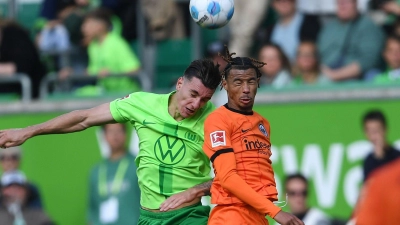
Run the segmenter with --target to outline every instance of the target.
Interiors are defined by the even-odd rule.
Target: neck
[[[251,113],[252,111],[252,109],[253,105],[250,106],[252,107],[246,108],[242,108],[235,106],[237,105],[232,104],[232,102],[228,100],[227,107],[228,105],[228,108],[238,111],[247,113]]]
[[[180,121],[184,119],[185,118],[180,115],[179,108],[177,102],[177,96],[175,92],[170,98],[169,100],[168,111],[171,116],[177,121]]]
[[[97,36],[97,39],[99,43],[102,43],[106,37],[108,33],[106,32],[107,33],[103,33]]]
[[[308,208],[304,208],[295,212],[292,211],[293,214],[298,215],[304,214],[308,212],[306,211],[310,210]]]
[[[291,22],[294,17],[296,13],[294,11],[293,13],[283,16],[282,16],[280,21],[281,21],[280,23],[284,25],[285,25]]]
[[[302,75],[303,79],[305,83],[314,83],[317,78],[318,74],[318,73],[311,71],[309,72],[303,72]]]
[[[123,157],[126,153],[127,152],[123,149],[119,149],[117,150],[113,150],[112,149],[111,154],[109,158],[111,161],[116,161]]]
[[[374,151],[374,155],[376,158],[380,159],[384,158],[386,150],[388,145],[387,144],[383,147],[375,147]]]

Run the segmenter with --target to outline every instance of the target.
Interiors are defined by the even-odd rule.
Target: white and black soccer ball
[[[203,28],[214,29],[220,28],[228,23],[232,17],[234,13],[234,0],[191,0],[190,3],[189,8],[191,16],[195,22]]]

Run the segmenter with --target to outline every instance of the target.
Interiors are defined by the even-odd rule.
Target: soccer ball
[[[189,7],[191,16],[195,22],[199,25],[204,28],[213,29],[219,28],[225,25],[229,22],[232,17],[234,13],[234,0],[190,0],[190,4]],[[246,1],[242,0],[240,1]]]

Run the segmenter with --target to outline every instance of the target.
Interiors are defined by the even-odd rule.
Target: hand
[[[71,70],[73,69],[66,67],[68,68],[64,68],[59,71],[58,74],[59,79],[62,80],[66,79],[69,75],[71,75],[73,71]]]
[[[385,3],[382,6],[382,8],[385,12],[393,14],[398,15],[400,14],[400,6],[394,1],[389,1]]]
[[[335,81],[337,77],[336,75],[336,71],[326,66],[322,66],[321,69],[324,75],[326,75],[330,80]]]
[[[198,193],[192,188],[191,188],[187,190],[174,195],[173,195],[164,201],[160,206],[160,211],[166,211],[177,208],[178,207],[185,203],[188,203],[195,200],[197,198],[199,198]]]
[[[299,219],[295,216],[289,213],[282,211],[280,211],[273,219],[279,223],[279,224],[284,225],[304,225],[304,223]]]
[[[106,69],[102,69],[98,74],[98,76],[102,78],[105,77],[111,73]]]
[[[11,129],[7,130],[1,130],[0,133],[0,148],[6,148],[11,147],[18,146],[22,144],[27,140],[29,136],[27,134],[25,129]]]

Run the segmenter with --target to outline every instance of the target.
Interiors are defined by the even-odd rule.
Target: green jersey
[[[168,113],[168,105],[169,99],[174,93],[160,95],[156,94],[141,92],[136,92],[124,98],[113,101],[110,105],[110,110],[113,117],[119,123],[130,122],[136,130],[139,138],[139,153],[136,159],[138,180],[141,193],[141,206],[152,209],[158,209],[163,201],[170,196],[185,190],[198,184],[206,182],[210,180],[210,165],[209,160],[202,150],[204,139],[203,125],[207,115],[213,111],[215,107],[209,102],[193,116],[178,122]]]

